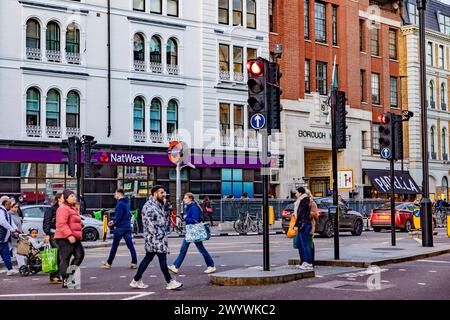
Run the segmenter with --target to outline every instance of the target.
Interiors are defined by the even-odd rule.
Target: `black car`
[[[363,218],[362,214],[349,208],[343,203],[339,201],[340,215],[340,222],[339,231],[350,232],[354,235],[359,236],[362,234],[363,228]],[[333,222],[329,214],[329,209],[333,204],[332,198],[313,198],[317,204],[319,213],[319,221],[315,231],[317,233],[324,237],[331,238],[334,234],[334,229]],[[294,208],[295,203],[289,203],[282,212],[282,226],[284,231],[287,232]]]

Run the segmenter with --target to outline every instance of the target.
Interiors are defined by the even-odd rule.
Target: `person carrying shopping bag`
[[[183,200],[186,207],[186,216],[185,221],[187,225],[192,225],[201,223],[202,219],[202,211],[200,206],[195,202],[193,193],[186,193]],[[212,258],[204,246],[202,241],[197,241],[199,242],[194,242],[199,252],[203,255],[207,268],[204,272],[208,274],[216,271],[216,267],[214,266],[214,262]],[[183,241],[179,254],[173,265],[168,267],[171,272],[177,274],[184,260],[188,250],[190,243],[186,241],[186,237]]]
[[[80,266],[84,258],[84,249],[81,242],[82,238],[82,223],[80,214],[76,209],[77,199],[73,191],[66,189],[63,193],[64,203],[57,209],[56,216],[56,225],[55,240],[59,250],[60,264],[59,270],[63,280],[63,288],[67,288],[67,283],[69,275],[67,272],[69,265],[73,265]]]
[[[311,209],[310,198],[306,193],[305,188],[299,187],[296,194],[298,202],[298,207],[296,202],[297,211],[293,211],[296,215],[296,220],[295,227],[298,232],[297,235],[297,243],[299,251],[300,258],[302,263],[298,268],[305,270],[312,270],[313,268],[311,251],[310,244],[310,239],[312,227]]]

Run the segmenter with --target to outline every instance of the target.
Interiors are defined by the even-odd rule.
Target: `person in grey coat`
[[[22,228],[22,224],[23,222],[19,215],[19,203],[15,202],[11,207],[11,208],[8,213],[10,214],[11,218],[11,219],[16,226],[19,232],[20,233],[24,233],[24,232]],[[13,255],[16,259],[19,268],[25,265],[26,264],[26,260],[25,256],[24,256],[17,254],[18,238],[19,237],[11,237],[11,248]]]
[[[146,255],[140,264],[136,274],[130,285],[132,288],[141,289],[145,289],[149,287],[142,282],[142,277],[148,266],[155,256],[156,254],[159,260],[160,268],[167,283],[166,289],[173,290],[182,287],[182,283],[172,279],[167,266],[167,255],[169,252],[167,230],[167,216],[163,209],[165,192],[163,186],[157,185],[151,189],[151,195],[142,210],[142,216],[144,228],[145,249]]]

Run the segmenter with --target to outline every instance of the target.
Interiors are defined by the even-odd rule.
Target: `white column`
[[[164,138],[165,141],[168,140],[167,129],[167,106],[165,102],[161,102],[163,103],[161,109],[161,122],[162,134]]]
[[[230,119],[230,137],[229,135],[230,143],[230,147],[234,148],[235,144],[234,124],[234,104],[232,103],[230,103],[230,113],[229,111]]]
[[[47,62],[46,45],[46,26],[43,25],[41,28],[41,37],[40,41],[41,45],[41,52],[42,60],[43,62]]]
[[[66,64],[67,64],[66,53],[66,38],[67,26],[65,29],[61,29],[60,32],[60,49],[61,59],[61,63]]]
[[[40,114],[41,118],[40,122],[41,132],[41,137],[46,138],[47,138],[46,125],[46,108],[47,92],[43,92],[41,95],[41,100],[40,98],[41,103]]]
[[[60,124],[61,136],[63,139],[67,138],[66,129],[66,119],[67,101],[67,96],[61,96],[60,115]]]
[[[145,120],[144,127],[146,135],[146,141],[151,143],[150,136],[150,130],[151,132],[150,125],[150,109],[151,101],[149,101],[149,102],[145,104],[144,113],[144,122]]]
[[[243,147],[246,149],[250,148],[249,147],[248,138],[248,128],[249,124],[248,113],[248,105],[246,104],[245,103],[243,107],[244,117],[244,133],[243,135],[244,139],[244,143]]]
[[[161,38],[161,46],[162,46],[161,50],[162,58],[161,56],[162,70],[162,74],[166,74],[167,72],[167,40]]]

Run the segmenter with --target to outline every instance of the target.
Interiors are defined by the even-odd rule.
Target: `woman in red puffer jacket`
[[[67,284],[66,281],[68,277],[67,271],[69,264],[72,265],[80,266],[84,258],[84,249],[81,242],[82,238],[82,223],[80,215],[75,208],[77,201],[76,197],[73,191],[67,189],[63,191],[64,203],[57,209],[56,218],[56,225],[55,240],[59,249],[60,265],[59,267],[60,273],[63,279],[63,288],[67,288]],[[71,256],[75,257],[71,260]]]

